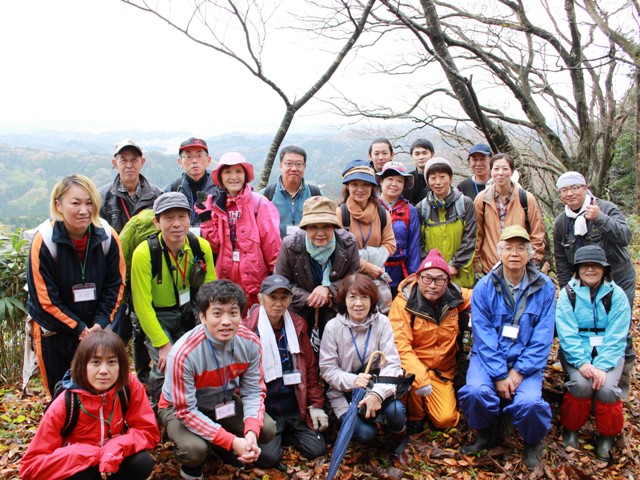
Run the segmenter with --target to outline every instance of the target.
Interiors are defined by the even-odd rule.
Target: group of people
[[[432,143],[421,138],[410,147],[415,170],[393,160],[393,147],[386,138],[372,141],[368,161],[352,160],[342,170],[343,193],[339,206],[303,179],[308,157],[302,147],[288,146],[280,152],[280,178],[257,194],[251,189],[254,167],[238,152],[224,153],[213,171],[206,141],[192,137],[180,145],[178,162],[185,173],[161,191],[140,174],[145,161],[141,147],[129,139],[116,146],[112,163],[118,174],[113,183],[99,190],[83,175],[69,175],[56,184],[51,196],[51,217],[36,229],[28,264],[29,310],[43,383],[49,395],[57,393],[20,465],[22,478],[148,478],[154,463],[148,452],[159,441],[158,422],[165,427],[185,479],[201,479],[210,447],[226,464],[272,467],[281,460],[284,445],[292,445],[309,459],[325,454],[325,432],[333,417],[342,424],[355,389],[365,389],[354,428],[354,440],[367,443],[376,439],[380,423],[387,449],[405,463],[408,435],[422,432],[427,424],[439,430],[457,426],[462,413],[478,435],[461,449],[464,454],[480,453],[502,441],[495,424],[502,413],[510,415],[524,442],[523,462],[531,469],[541,462],[544,438],[551,425],[551,407],[542,397],[542,380],[556,329],[567,381],[560,418],[566,447],[578,448],[578,433],[593,411],[599,436],[596,455],[607,460],[623,425],[622,399],[628,391],[634,356],[629,330],[636,275],[626,248],[632,235],[624,217],[614,204],[594,197],[581,173],[566,172],[556,185],[566,210],[554,222],[554,250],[561,292],[556,306],[556,286],[539,268],[544,254],[544,224],[535,196],[518,185],[513,158],[479,143],[468,150],[472,176],[454,188],[452,163],[435,155]],[[471,329],[473,343],[465,385],[456,392],[454,377],[460,373],[463,332]],[[135,375],[130,375],[125,345],[133,335]],[[76,420],[68,420],[75,401]]]

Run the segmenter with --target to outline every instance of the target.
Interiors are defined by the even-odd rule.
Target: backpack
[[[61,379],[56,384],[53,393],[52,399],[46,407],[45,412],[57,397],[64,391],[66,412],[65,419],[61,432],[61,436],[65,438],[69,436],[77,424],[80,410],[80,402],[78,393],[64,387]],[[118,391],[118,396],[124,423],[124,430],[128,429],[125,419],[128,408],[128,401],[130,397],[130,387],[126,386]]]
[[[465,210],[464,195],[460,195],[454,202],[454,206],[456,214],[455,220],[460,219],[464,221],[466,212]],[[429,220],[425,210],[425,207],[428,203],[425,197],[418,205],[420,215],[421,223],[425,223]]]
[[[577,295],[574,289],[568,284],[565,287],[565,289],[569,300],[571,304],[573,310],[575,310],[576,300]],[[611,309],[612,301],[612,297],[613,289],[606,294],[602,298],[602,302],[606,313],[609,314]]]
[[[393,210],[389,212],[391,214],[392,222],[399,220],[403,221],[406,229],[409,229],[410,219],[410,203],[405,199],[402,207],[396,210]]]
[[[268,200],[272,201],[274,195],[276,190],[277,182],[275,182],[268,185],[265,189],[263,194]],[[319,187],[311,184],[307,184],[310,189],[311,196],[321,196],[322,194]]]
[[[162,271],[163,251],[158,238],[158,234],[152,234],[146,239],[149,246],[152,270],[151,271],[151,278],[157,277],[157,283],[162,285]],[[200,247],[198,237],[189,231],[187,233],[187,237],[193,256],[194,265],[196,264],[204,262],[204,255]]]
[[[342,221],[344,230],[348,231],[350,230],[351,216],[345,203],[340,206],[341,210]],[[387,211],[381,204],[377,204],[378,215],[380,219],[381,223],[381,235],[384,230],[387,224]]]
[[[525,188],[519,187],[519,197],[520,203],[524,211],[525,215],[525,227],[528,233],[531,231],[530,221],[528,215],[528,201]],[[482,201],[482,211],[484,216],[486,202]]]
[[[31,241],[35,235],[36,232],[40,232],[44,242],[54,261],[57,259],[57,244],[52,239],[54,221],[47,219],[39,225],[33,230],[25,232],[25,238]],[[107,236],[107,238],[101,242],[104,255],[107,256],[111,243],[112,231],[111,227],[107,221],[102,218],[100,218],[101,227],[103,228]]]

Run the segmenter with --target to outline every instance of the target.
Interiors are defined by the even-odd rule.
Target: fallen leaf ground
[[[459,446],[473,437],[463,418],[457,428],[443,431],[426,428],[423,434],[412,436],[409,445],[411,460],[407,466],[401,465],[385,454],[382,444],[364,448],[360,446],[348,450],[338,477],[343,480],[367,478],[394,479],[435,479],[444,478],[467,479],[640,479],[640,380],[637,372],[634,377],[630,398],[625,402],[625,427],[617,442],[612,459],[608,463],[596,460],[593,454],[596,437],[595,426],[591,420],[583,429],[578,450],[568,451],[563,448],[558,416],[562,396],[563,374],[555,359],[556,343],[551,354],[544,385],[544,395],[551,404],[554,414],[553,427],[545,439],[544,462],[532,472],[528,471],[521,461],[522,444],[517,434],[509,437],[501,446],[480,457],[461,455]],[[4,386],[0,391],[0,479],[17,480],[19,463],[38,424],[46,403],[42,390],[36,384],[34,395],[23,397],[18,386]],[[225,480],[240,479],[283,480],[287,479],[318,480],[325,479],[331,455],[331,447],[325,457],[311,461],[301,458],[293,449],[288,449],[279,469],[253,469],[237,470],[222,464],[212,455],[206,466],[206,478]],[[152,480],[180,479],[178,464],[173,457],[170,441],[163,441],[153,452],[157,461]],[[637,293],[632,330],[635,339],[640,338],[640,288]],[[636,351],[640,350],[640,343],[636,342]]]

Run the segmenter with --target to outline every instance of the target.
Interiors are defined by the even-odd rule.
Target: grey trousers
[[[580,398],[594,398],[600,402],[609,404],[614,403],[620,400],[621,390],[618,385],[625,361],[624,356],[620,358],[615,367],[606,373],[605,383],[600,390],[596,391],[592,388],[592,381],[582,376],[578,369],[567,363],[563,355],[560,355],[562,365],[569,379],[565,382],[565,386],[568,392],[575,397]]]

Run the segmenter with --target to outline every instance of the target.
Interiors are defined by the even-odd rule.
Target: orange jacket
[[[459,313],[470,309],[471,290],[461,288],[451,283],[439,301],[439,319],[423,309],[427,302],[418,289],[417,278],[414,273],[399,285],[398,294],[393,302],[389,315],[394,333],[395,342],[401,359],[402,367],[409,373],[415,374],[414,389],[420,388],[431,383],[428,370],[437,370],[445,378],[453,380],[456,368],[456,356],[458,349]]]
[[[476,251],[474,261],[476,272],[488,273],[498,260],[497,247],[501,233],[499,216],[495,201],[495,186],[492,185],[477,195],[474,201],[474,205],[476,213],[477,227]],[[533,194],[526,192],[530,227],[529,234],[534,255],[531,261],[539,264],[543,259],[545,247],[544,239],[545,235],[545,227],[539,206]],[[525,215],[524,210],[520,203],[520,198],[518,190],[519,185],[515,185],[504,221],[505,228],[512,225],[519,225],[526,229]]]

